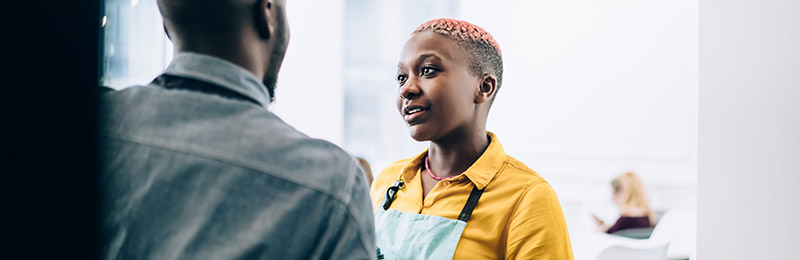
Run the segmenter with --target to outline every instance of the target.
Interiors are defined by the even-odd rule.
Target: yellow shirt
[[[456,220],[474,186],[485,190],[468,221],[455,251],[455,259],[573,259],[567,228],[560,204],[551,186],[536,173],[519,161],[505,154],[501,144],[493,133],[487,132],[490,138],[489,146],[476,162],[462,174],[454,178],[441,181],[430,191],[423,201],[420,174],[427,150],[417,156],[396,162],[384,169],[375,179],[371,188],[371,195],[374,209],[379,207],[387,188],[402,175],[406,183],[406,187],[398,192],[396,198],[390,207],[399,211],[439,216]]]

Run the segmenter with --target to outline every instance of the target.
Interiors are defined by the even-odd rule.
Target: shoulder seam
[[[516,202],[515,202],[514,206],[510,215],[512,219],[516,212],[519,207],[519,205],[524,197],[535,187],[541,184],[545,183],[547,182],[543,180],[531,185],[529,186],[531,187],[526,188],[525,192],[524,192],[518,197]],[[510,233],[510,225],[511,221],[509,220],[506,224],[505,230]],[[514,242],[507,244],[508,245],[512,244]],[[513,241],[516,242],[518,241]]]
[[[504,163],[509,164],[510,166],[520,170],[521,171],[528,173],[535,173],[535,171],[526,166],[527,167],[521,167],[514,162],[519,162],[519,161],[512,158],[511,159],[507,159]]]

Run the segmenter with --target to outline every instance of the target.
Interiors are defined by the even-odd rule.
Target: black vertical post
[[[4,58],[0,110],[2,117],[0,169],[0,201],[3,244],[0,259],[95,259],[99,257],[97,185],[98,181],[97,100],[98,93],[101,8],[100,0],[82,0],[78,1],[14,1],[4,8],[2,37]]]

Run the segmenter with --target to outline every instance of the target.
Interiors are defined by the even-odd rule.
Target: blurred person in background
[[[598,217],[593,215],[599,230],[606,233],[612,234],[624,230],[640,228],[651,228],[655,223],[654,215],[652,211],[642,183],[639,177],[634,172],[626,172],[614,178],[611,182],[614,203],[618,208],[620,212],[620,216],[613,225],[606,224]]]
[[[164,29],[176,47],[176,55],[164,72],[148,85],[131,87],[120,91],[107,91],[101,96],[102,190],[102,246],[104,259],[376,259],[374,227],[365,176],[355,159],[334,144],[309,137],[297,131],[267,109],[273,100],[276,81],[289,41],[284,0],[158,0],[158,7],[164,19]]]
[[[373,177],[370,164],[369,164],[367,160],[361,157],[356,157],[356,158],[364,171],[365,176],[368,184],[370,187],[373,181]]]
[[[430,141],[429,148],[416,156],[393,163],[377,176],[371,188],[375,217],[378,248],[388,259],[573,259],[567,228],[560,204],[553,189],[543,178],[519,161],[506,154],[497,136],[485,130],[490,107],[502,82],[503,65],[499,46],[490,34],[481,28],[465,21],[443,18],[429,21],[419,26],[404,45],[397,68],[398,93],[397,108],[409,128],[411,137],[417,141]]]

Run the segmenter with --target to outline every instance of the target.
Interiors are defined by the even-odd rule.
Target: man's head
[[[289,32],[285,14],[285,0],[158,0],[159,9],[164,19],[164,27],[167,34],[174,44],[178,52],[189,51],[215,56],[232,62],[247,69],[263,80],[273,98],[276,79],[288,45],[289,37]]]
[[[499,47],[490,34],[478,27],[467,22],[450,19],[437,19],[422,24],[413,32],[403,48],[398,66],[397,79],[400,88],[397,103],[398,110],[409,127],[412,138],[419,141],[428,140],[434,141],[456,139],[466,136],[483,135],[489,109],[501,82],[502,74],[502,60]]]

